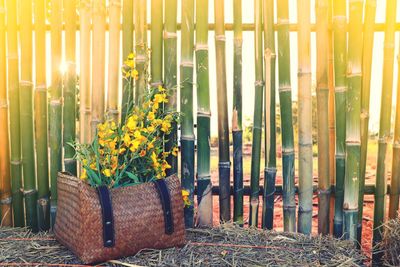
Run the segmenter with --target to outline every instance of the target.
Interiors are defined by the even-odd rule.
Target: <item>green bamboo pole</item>
[[[51,59],[52,79],[51,83],[49,119],[50,131],[49,139],[50,149],[50,168],[51,190],[51,208],[50,212],[51,216],[51,225],[54,225],[57,206],[57,173],[62,170],[62,79],[60,71],[62,47],[62,0],[56,0],[52,1],[51,12],[51,51],[52,59]]]
[[[49,184],[48,144],[48,129],[47,116],[48,108],[46,70],[46,27],[46,5],[44,0],[39,0],[35,2],[35,50],[36,48],[35,61],[36,76],[35,97],[35,134],[37,169],[38,197],[37,207],[38,215],[38,224],[39,230],[48,230],[50,226],[50,205],[49,201],[50,197]]]
[[[360,35],[362,31],[363,0],[355,0],[350,2],[349,23],[348,55],[347,74],[348,88],[346,98],[346,154],[344,192],[343,214],[344,228],[343,226],[344,238],[355,241],[357,237],[358,199],[359,182],[360,174],[360,167],[359,162],[360,158],[361,132],[360,126],[361,104],[361,86],[362,68],[361,64],[362,60],[362,45],[363,41]]]
[[[90,143],[91,139],[90,121],[91,115],[91,66],[90,62],[91,54],[91,36],[90,32],[91,22],[91,0],[80,0],[80,8],[79,12],[80,22],[80,71],[79,83],[80,103],[80,115],[79,122],[80,142],[84,144]]]
[[[138,79],[135,85],[135,103],[140,104],[142,96],[146,89],[148,76],[147,69],[147,36],[147,21],[146,10],[147,0],[135,0],[134,16],[135,32],[136,61],[136,68],[138,72]]]
[[[277,1],[277,11],[278,21],[277,25],[278,35],[279,88],[280,106],[281,118],[282,140],[283,177],[283,184],[284,190],[283,199],[284,221],[284,231],[295,232],[296,230],[296,210],[295,195],[294,172],[294,142],[292,116],[292,110],[290,74],[290,64],[289,15],[288,0]]]
[[[119,109],[118,111],[119,88],[120,58],[115,55],[120,55],[120,30],[121,8],[121,0],[113,0],[109,2],[109,6],[108,10],[109,16],[109,38],[108,71],[108,79],[107,102],[107,108],[106,113],[108,118],[112,119],[116,124],[119,120]]]
[[[365,6],[365,13],[363,33],[363,48],[362,71],[362,81],[361,104],[361,147],[360,170],[359,205],[358,203],[359,210],[357,232],[358,237],[357,240],[361,245],[362,227],[362,221],[364,197],[365,177],[366,171],[367,153],[369,130],[368,131],[369,115],[370,91],[371,74],[374,36],[374,32],[373,27],[375,23],[376,9],[376,0],[367,0]]]
[[[392,169],[391,174],[391,184],[389,208],[389,219],[396,219],[399,215],[399,207],[400,185],[400,69],[398,67],[398,74],[397,93],[396,100],[397,98],[396,108],[395,125],[393,145]],[[400,67],[400,57],[398,55],[398,66]]]
[[[105,0],[93,0],[92,15],[92,22],[93,26],[92,37],[92,98],[93,107],[92,105],[91,129],[92,140],[96,134],[98,124],[104,120],[105,108],[105,42],[106,20],[106,11]]]
[[[220,219],[222,222],[229,221],[231,217],[230,200],[230,164],[229,141],[228,109],[227,104],[227,96],[225,54],[225,40],[224,17],[224,1],[214,1],[214,8],[215,30],[216,63],[217,83],[218,120],[219,153],[219,183],[220,193],[219,197],[220,213]]]
[[[312,209],[313,187],[313,160],[312,127],[312,107],[311,84],[311,62],[310,39],[311,32],[310,17],[310,0],[302,0],[298,2],[298,23],[299,27],[298,34],[298,80],[299,84],[298,99],[299,133],[299,198],[298,221],[298,231],[307,235],[311,234],[312,226]]]
[[[258,218],[259,196],[259,188],[260,166],[261,146],[262,124],[263,102],[263,92],[264,88],[263,73],[263,55],[262,32],[262,2],[259,0],[254,0],[254,14],[255,30],[254,34],[255,54],[255,96],[253,122],[253,130],[252,134],[253,138],[252,149],[251,172],[251,178],[250,185],[251,189],[250,204],[249,226],[258,227]]]
[[[33,94],[32,71],[32,0],[20,0],[19,4],[22,7],[20,11],[20,27],[21,49],[21,63],[20,96],[20,128],[23,135],[21,139],[23,171],[24,179],[24,193],[26,209],[26,224],[35,232],[38,230],[36,204],[37,200],[36,179],[34,148],[34,137],[33,114]]]
[[[335,205],[333,235],[339,239],[343,233],[343,206],[344,188],[345,166],[345,147],[346,125],[346,112],[345,114],[346,104],[347,78],[346,77],[347,51],[347,37],[346,26],[347,22],[346,13],[346,0],[335,0],[333,6],[333,20],[334,42],[334,61],[335,83],[335,107],[336,129],[336,150],[335,154],[336,162],[336,170]]]
[[[63,110],[63,125],[64,123],[63,131],[64,153],[64,164],[65,170],[75,175],[77,174],[77,164],[76,159],[74,159],[75,152],[73,147],[69,143],[76,141],[76,83],[77,81],[76,76],[75,63],[76,29],[76,0],[64,1],[65,27],[65,39],[66,59],[67,69],[65,74],[65,78],[63,96],[64,103]]]
[[[213,222],[212,189],[210,167],[210,145],[209,141],[210,137],[210,122],[211,114],[210,107],[208,55],[208,0],[196,0],[196,44],[195,48],[196,58],[197,84],[197,98],[198,102],[197,107],[197,168],[198,204],[197,222],[196,225],[203,226],[212,226]]]
[[[242,4],[241,0],[233,0],[233,7],[234,38],[233,79],[233,104],[232,127],[233,149],[233,163],[234,203],[233,220],[240,225],[244,224],[243,217],[243,153],[242,144],[243,140],[242,135],[243,135],[242,124],[242,45],[243,41],[242,32]]]
[[[24,206],[22,188],[22,168],[20,122],[20,101],[19,97],[20,93],[19,86],[19,69],[17,23],[17,1],[6,1],[7,7],[7,50],[8,66],[8,93],[10,105],[9,109],[10,123],[10,135],[11,153],[10,157],[11,165],[11,175],[12,197],[13,215],[14,227],[22,227],[25,225],[24,216]]]
[[[6,39],[5,16],[5,5],[4,0],[0,0],[0,8],[2,11],[0,14],[0,82],[1,80],[0,89],[0,147],[2,148],[0,152],[0,226],[12,226],[11,193],[10,170],[10,159],[8,123],[9,122],[8,117],[7,81],[6,54]]]
[[[381,231],[381,226],[385,219],[386,203],[386,192],[387,174],[386,163],[387,147],[390,140],[392,101],[392,90],[393,74],[394,52],[395,27],[396,17],[396,10],[397,1],[393,0],[388,0],[386,3],[386,22],[385,29],[384,52],[383,77],[382,84],[382,92],[380,116],[379,141],[378,144],[378,157],[376,177],[376,187],[375,196],[373,234],[373,246],[380,242],[382,238]],[[382,253],[375,253],[373,259],[376,261],[380,261]]]
[[[162,43],[163,35],[163,0],[151,0],[151,86],[156,87],[159,85],[163,84],[163,41]]]
[[[182,187],[189,192],[189,198],[191,203],[189,207],[185,207],[185,224],[187,228],[193,227],[194,205],[193,206],[194,192],[194,138],[195,140],[193,125],[193,62],[194,40],[194,0],[187,0],[182,2],[182,10],[181,17],[183,22],[181,32],[182,39],[181,42],[181,63],[180,65],[181,99],[180,98],[182,116],[181,123],[181,147],[182,151],[181,162],[181,179]]]
[[[168,7],[165,11],[165,21],[163,39],[164,37],[164,74],[165,86],[170,92],[167,104],[166,102],[165,108],[167,112],[175,112],[177,109],[177,0],[165,0],[165,6]],[[172,147],[177,144],[177,124],[174,123],[170,134],[166,137],[168,141],[166,142],[165,147],[166,151],[171,151]],[[169,164],[171,165],[171,168],[167,170],[167,175],[177,174],[178,170],[178,158],[170,154],[167,159]]]
[[[134,6],[133,0],[123,0],[122,3],[122,63],[128,58],[129,54],[133,52],[133,4]],[[128,79],[124,78],[122,80],[122,94],[121,117],[121,121],[123,122],[125,121],[126,115],[129,111],[130,106],[133,102],[134,92],[133,82],[131,78]]]
[[[264,54],[265,64],[265,80],[266,84],[265,95],[264,123],[265,131],[265,158],[264,181],[263,203],[262,228],[273,229],[274,205],[275,182],[276,178],[276,119],[276,92],[275,94],[276,83],[275,79],[276,73],[276,59],[274,21],[274,1],[272,0],[265,1],[263,6],[264,30],[264,46],[265,50]]]
[[[317,82],[317,101],[318,141],[318,195],[319,199],[318,204],[318,233],[321,233],[325,235],[329,233],[330,196],[330,192],[329,161],[329,117],[328,113],[329,101],[328,74],[328,42],[329,38],[328,21],[328,0],[318,0],[316,3],[316,40],[318,44],[317,47],[317,72],[316,76]]]

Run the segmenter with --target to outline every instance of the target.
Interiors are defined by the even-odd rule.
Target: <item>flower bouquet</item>
[[[165,248],[185,244],[185,235],[182,193],[177,175],[166,177],[166,171],[171,167],[167,161],[167,157],[177,155],[177,146],[170,151],[165,151],[164,147],[165,139],[178,119],[178,113],[165,113],[163,107],[167,100],[167,92],[162,86],[148,90],[140,105],[132,108],[124,123],[118,125],[111,120],[98,125],[96,136],[91,144],[73,144],[76,150],[76,156],[82,166],[81,180],[66,173],[60,173],[58,179],[58,206],[54,232],[57,239],[71,250],[85,263],[100,262],[134,254],[145,248]]]

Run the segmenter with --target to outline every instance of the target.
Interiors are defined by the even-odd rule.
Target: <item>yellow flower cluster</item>
[[[124,78],[128,79],[132,78],[136,80],[138,79],[138,71],[134,68],[135,64],[135,59],[134,61],[135,55],[134,53],[130,53],[127,58],[124,62],[124,65],[122,69],[122,73]]]

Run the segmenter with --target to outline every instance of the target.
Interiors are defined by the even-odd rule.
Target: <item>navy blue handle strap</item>
[[[158,179],[154,181],[154,183],[159,194],[164,214],[165,230],[165,234],[170,235],[174,232],[173,214],[172,213],[171,201],[169,191],[166,183],[164,179]]]
[[[114,224],[112,206],[109,190],[107,186],[100,186],[96,188],[98,193],[102,211],[103,229],[103,239],[104,247],[112,247],[115,245],[114,228]]]

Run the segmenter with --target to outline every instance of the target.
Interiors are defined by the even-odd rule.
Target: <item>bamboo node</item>
[[[207,118],[211,117],[211,112],[209,111],[197,111],[197,116],[200,117],[207,117]]]
[[[197,179],[200,180],[210,180],[211,176],[211,174],[206,174],[204,175],[197,175]]]
[[[7,109],[8,107],[8,103],[7,99],[1,99],[0,102],[0,109]]]
[[[176,39],[177,37],[177,33],[175,32],[171,32],[164,30],[163,37],[165,39]]]
[[[47,92],[47,86],[44,84],[39,84],[38,86],[37,84],[35,88],[37,92]]]
[[[26,190],[22,189],[23,194],[25,197],[31,195],[35,194],[37,191],[36,189],[32,189]]]
[[[33,82],[31,81],[25,80],[21,80],[19,84],[21,85],[19,86],[33,86]]]
[[[231,164],[230,161],[225,161],[227,162],[219,162],[218,164],[219,168],[226,169],[230,169]]]
[[[393,148],[400,148],[400,141],[395,141],[393,144]]]
[[[196,44],[195,47],[195,51],[208,51],[208,44]]]
[[[347,86],[336,86],[335,88],[335,92],[338,93],[346,92],[347,90]]]
[[[255,80],[255,85],[256,87],[260,86],[264,86],[264,81],[262,80],[257,80],[256,82]]]
[[[0,199],[0,205],[8,205],[12,203],[12,198],[11,196],[3,199]]]
[[[283,148],[282,150],[282,154],[287,155],[294,154],[295,151],[294,148]]]
[[[279,88],[279,92],[290,92],[291,90],[291,86],[280,86]]]
[[[50,106],[61,106],[63,101],[61,100],[63,99],[60,98],[56,99],[51,99],[50,102]]]
[[[163,85],[162,81],[157,81],[150,83],[151,88],[152,87],[156,87],[161,86]]]
[[[288,25],[289,25],[290,21],[289,23],[289,19],[285,18],[278,18],[277,21],[277,26]]]
[[[225,42],[226,40],[226,39],[225,35],[221,34],[223,35],[215,35],[215,39],[216,41],[220,41]]]
[[[194,65],[192,61],[182,61],[180,65],[182,67],[186,67],[193,68]]]
[[[181,135],[181,140],[192,141],[196,140],[195,139],[195,137],[192,133],[192,135]]]
[[[18,166],[22,164],[22,160],[14,160],[9,162],[11,163],[9,164],[16,166]]]

